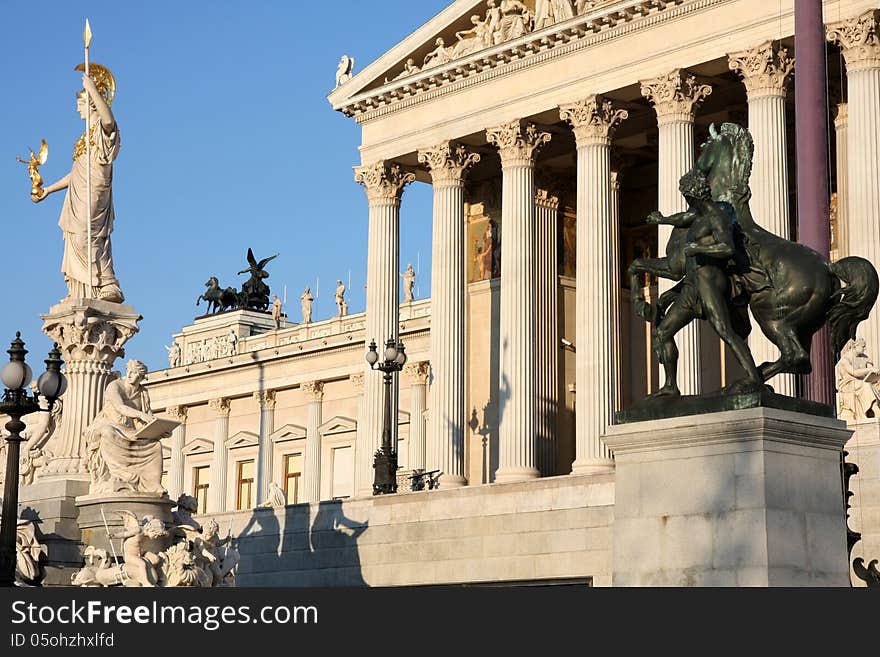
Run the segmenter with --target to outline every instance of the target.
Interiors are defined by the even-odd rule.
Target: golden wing
[[[47,143],[45,139],[43,139],[41,145],[38,157],[39,164],[42,165],[46,163],[48,156],[48,147]]]
[[[110,70],[103,66],[93,62],[89,62],[89,75],[93,80],[100,93],[102,94],[109,105],[111,105],[116,94],[116,80]],[[85,64],[80,64],[74,68],[78,71],[85,71]]]

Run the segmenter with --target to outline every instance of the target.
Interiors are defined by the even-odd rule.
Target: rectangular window
[[[353,477],[354,473],[353,450],[351,446],[347,446],[332,449],[332,489],[331,494],[333,499],[344,499],[353,496]]]
[[[236,510],[250,509],[255,506],[254,496],[255,490],[254,484],[255,478],[255,460],[247,460],[237,462],[237,491]]]
[[[210,479],[210,466],[201,466],[193,468],[193,494],[198,502],[198,513],[207,513],[209,483]]]
[[[299,502],[299,488],[302,474],[303,458],[302,453],[286,454],[284,460],[284,483],[283,488],[286,495],[288,504],[295,504]]]

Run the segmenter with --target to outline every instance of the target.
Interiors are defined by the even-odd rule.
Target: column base
[[[614,472],[615,468],[615,462],[611,459],[599,458],[601,459],[586,459],[576,460],[572,465],[571,475],[604,474]]]
[[[464,487],[468,485],[468,481],[465,477],[458,475],[457,476],[442,474],[439,479],[438,489],[445,490]]]
[[[518,468],[511,467],[507,468],[499,468],[496,473],[493,483],[509,483],[536,479],[540,477],[540,471],[536,468]]]
[[[604,442],[614,451],[616,460],[613,542],[613,586],[708,586],[849,586],[844,512],[841,495],[840,451],[851,434],[843,421],[769,408],[753,408],[700,415],[647,421],[611,427]]]
[[[51,457],[47,459],[45,464],[36,472],[36,481],[47,481],[70,480],[90,482],[90,476],[87,470],[87,459],[76,456],[71,457]]]

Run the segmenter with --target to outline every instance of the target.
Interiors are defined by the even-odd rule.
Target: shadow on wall
[[[241,556],[237,578],[238,586],[315,587],[324,586],[367,586],[362,575],[357,539],[368,529],[368,523],[359,523],[344,516],[341,500],[320,502],[316,505],[305,504],[289,505],[282,509],[262,508],[253,509],[250,519],[239,535],[238,546]],[[314,519],[310,517],[312,509],[318,509]]]

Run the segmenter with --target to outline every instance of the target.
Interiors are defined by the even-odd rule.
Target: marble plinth
[[[89,545],[112,552],[108,537],[108,528],[110,533],[117,533],[123,528],[123,521],[120,512],[129,511],[137,517],[139,522],[146,516],[160,519],[168,525],[172,523],[171,510],[176,504],[166,496],[160,497],[148,494],[118,494],[114,495],[84,495],[76,498],[76,506],[79,511],[78,523],[82,533],[82,542],[85,547]],[[171,536],[154,541],[152,546],[146,548],[155,553],[165,549],[171,545]],[[118,555],[120,552],[121,541],[117,539],[112,543]]]
[[[847,461],[858,466],[859,472],[850,479],[850,490],[853,494],[850,500],[851,505],[849,526],[861,534],[861,540],[854,546],[851,558],[863,557],[866,566],[871,560],[880,559],[880,419],[872,418],[849,423],[849,427],[853,432],[853,436],[845,446],[848,453]],[[866,583],[854,575],[851,580],[855,586],[865,587]]]
[[[613,586],[849,586],[845,522],[841,488],[840,451],[851,435],[843,421],[769,408],[755,408],[635,423],[610,427],[605,440],[616,456],[615,519],[613,533]]]

